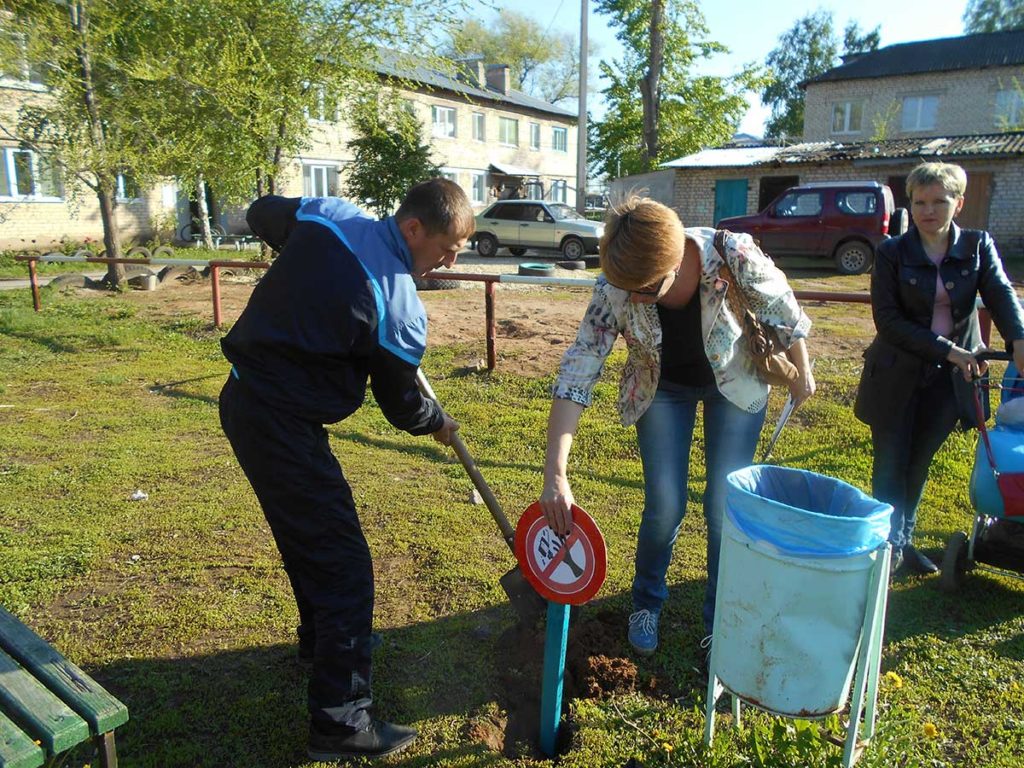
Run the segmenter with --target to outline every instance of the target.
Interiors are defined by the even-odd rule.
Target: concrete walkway
[[[0,278],[0,291],[7,290],[30,289],[31,284],[29,278]],[[39,277],[39,283],[42,287],[54,279],[60,276],[58,273],[51,275],[44,275]],[[106,271],[85,273],[88,278],[96,280],[101,279],[106,273]],[[61,274],[79,274],[74,272]]]

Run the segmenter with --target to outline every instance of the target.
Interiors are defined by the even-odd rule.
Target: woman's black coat
[[[991,236],[986,231],[963,229],[952,223],[949,252],[938,268],[950,299],[954,327],[949,339],[937,335],[931,330],[936,284],[936,267],[926,254],[916,227],[897,238],[887,240],[878,245],[871,282],[872,311],[877,335],[864,354],[865,363],[854,409],[856,417],[869,425],[882,424],[903,412],[926,369],[945,361],[952,345],[971,351],[982,344],[975,300],[979,294],[1008,346],[1013,340],[1024,339],[1024,316],[1014,291],[1006,276]],[[961,410],[961,423],[967,428],[974,425],[973,410],[965,402]],[[954,382],[964,380],[955,366],[952,371]]]

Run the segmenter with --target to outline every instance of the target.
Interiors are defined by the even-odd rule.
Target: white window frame
[[[553,127],[552,132],[552,148],[554,151],[567,153],[568,135],[568,129],[563,127]],[[561,136],[561,142],[559,139]]]
[[[1014,129],[1024,123],[1024,94],[1019,86],[1011,88],[1002,88],[996,93],[994,123],[996,128],[1001,130]]]
[[[21,54],[16,62],[21,73],[20,77],[14,78],[0,74],[0,85],[16,87],[21,89],[43,91],[47,90],[43,72],[46,64],[37,67],[33,67],[27,56],[27,42],[24,34],[13,31],[6,31],[0,26],[0,34],[7,34],[18,43],[21,50]]]
[[[136,181],[135,185],[139,190],[139,195],[135,197],[128,197],[126,188],[127,186],[125,176],[123,173],[118,173],[116,181],[116,190],[115,195],[118,202],[128,202],[142,199],[141,188]]]
[[[486,172],[471,172],[471,192],[470,199],[472,204],[481,204],[486,203],[487,188],[486,185]]]
[[[486,142],[486,115],[482,112],[472,112],[472,124],[473,140],[480,142]]]
[[[567,194],[568,184],[566,180],[562,179],[552,181],[550,187],[550,198],[552,202],[567,203]]]
[[[329,162],[303,162],[303,196],[313,198],[326,197],[331,196],[330,190],[331,175],[332,171],[337,182],[338,170],[337,164]],[[307,168],[309,175],[309,184],[307,189]]]
[[[439,138],[451,138],[453,139],[457,137],[457,114],[455,108],[438,105],[431,105],[432,127],[432,136]]]
[[[901,119],[901,130],[905,132],[916,132],[930,130],[935,130],[938,120],[939,94],[914,94],[905,96],[902,100]],[[925,111],[924,106],[930,99],[934,105],[931,124],[922,124],[922,117]],[[908,117],[914,118],[912,123],[908,122]]]
[[[541,124],[534,122],[529,122],[530,144],[530,150],[540,150],[541,146]]]
[[[440,176],[453,182],[459,185],[459,175],[457,170],[451,168],[443,167],[440,170]]]
[[[34,151],[17,147],[0,147],[0,160],[4,165],[8,185],[8,189],[0,189],[0,201],[61,202],[65,201],[63,187],[59,196],[39,194],[36,190],[40,188],[40,174],[39,157]],[[24,154],[28,156],[30,177],[28,181],[30,192],[26,194],[20,194],[17,190],[19,185],[17,166],[15,158],[17,154]]]
[[[863,100],[852,99],[833,103],[832,114],[831,133],[836,134],[856,134],[861,132],[863,128],[864,112],[864,104]],[[838,110],[842,110],[842,122],[841,127],[836,128],[836,119]],[[859,110],[857,125],[852,125],[853,121],[854,108]]]
[[[503,116],[499,116],[499,143],[505,146],[519,146],[518,129],[519,123],[518,119]],[[510,141],[508,136],[509,128],[512,128],[514,135]]]

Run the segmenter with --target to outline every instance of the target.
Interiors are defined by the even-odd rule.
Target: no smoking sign
[[[560,537],[548,526],[538,503],[533,503],[522,515],[517,526],[515,538],[515,553],[524,576],[540,595],[552,602],[575,605],[586,603],[597,594],[606,576],[606,550],[603,537],[593,519],[577,505],[572,507],[572,529],[566,537]]]

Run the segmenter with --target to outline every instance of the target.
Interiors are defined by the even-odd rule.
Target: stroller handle
[[[986,348],[974,353],[975,359],[979,361],[1012,361],[1013,357],[1011,353],[1006,351]]]

